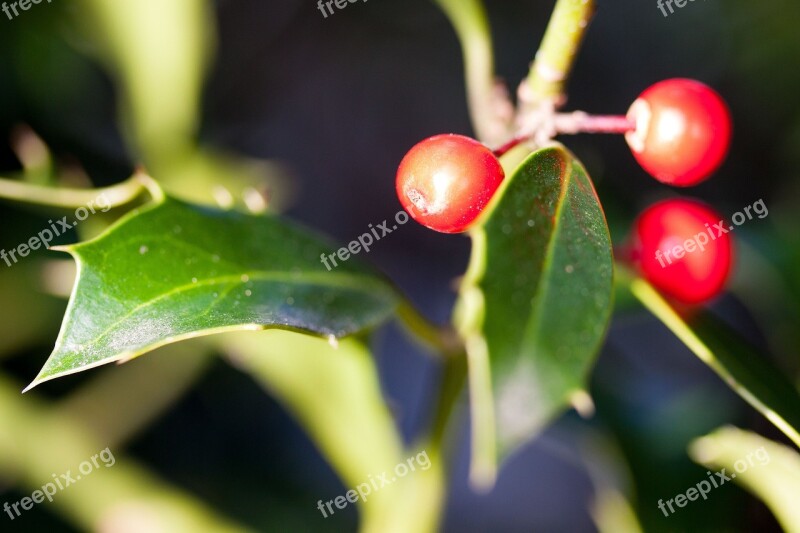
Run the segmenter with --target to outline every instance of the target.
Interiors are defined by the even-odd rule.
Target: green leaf
[[[585,392],[587,376],[605,333],[611,312],[613,262],[610,238],[604,215],[592,184],[579,162],[559,144],[533,153],[507,179],[482,218],[483,225],[472,231],[473,254],[457,310],[456,323],[466,342],[470,367],[474,438],[473,483],[492,484],[497,457],[502,458],[535,435],[542,427],[577,399],[590,408],[592,404]]]
[[[612,487],[601,487],[595,489],[595,495],[591,510],[592,517],[597,528],[600,533],[615,533],[623,531],[629,533],[642,533],[643,529],[636,514],[634,506],[624,494]]]
[[[25,493],[38,490],[58,472],[65,472],[69,466],[91,458],[104,446],[115,457],[88,479],[84,478],[77,489],[59,491],[49,511],[59,515],[66,525],[53,529],[60,530],[91,531],[119,530],[117,524],[141,524],[132,528],[154,532],[250,533],[255,531],[223,515],[184,487],[175,485],[130,455],[123,455],[125,445],[109,443],[104,437],[98,437],[89,426],[63,412],[59,401],[44,401],[40,396],[20,397],[18,382],[0,372],[0,427],[13,429],[0,431],[0,469],[4,479],[12,480],[16,490]],[[128,391],[128,403],[136,403],[138,394],[147,393],[142,388]],[[73,477],[78,475],[73,465]],[[151,383],[157,376],[150,376]]]
[[[396,465],[425,450],[431,464],[424,470],[419,469],[394,483],[371,493],[366,501],[358,500],[362,520],[360,531],[371,532],[411,531],[418,532],[434,531],[444,491],[442,460],[432,444],[421,442],[404,451],[401,437],[383,397],[376,364],[361,338],[350,338],[333,345],[319,339],[282,331],[233,333],[216,337],[222,351],[227,353],[235,366],[249,373],[255,380],[276,397],[306,430],[320,451],[348,488],[365,490],[370,480],[388,472],[392,475]],[[321,494],[323,502],[331,499],[335,494]]]
[[[694,461],[708,468],[725,468],[729,477],[764,502],[778,519],[784,531],[796,533],[800,532],[800,508],[797,504],[800,493],[800,455],[794,450],[750,432],[731,427],[725,427],[694,441],[690,447],[690,454]]]
[[[223,352],[228,354],[235,367],[248,373],[282,403],[305,428],[348,487],[353,487],[362,482],[367,476],[390,468],[403,458],[402,440],[382,396],[379,379],[373,358],[361,338],[349,338],[332,345],[323,340],[281,331],[227,334],[213,339]]]
[[[203,208],[166,198],[154,205],[132,213],[93,241],[65,248],[78,262],[78,277],[54,351],[31,387],[47,380],[117,360],[127,360],[157,347],[186,338],[232,330],[282,328],[333,337],[345,336],[376,325],[388,317],[397,303],[393,287],[352,258],[330,271],[320,262],[320,255],[336,248],[298,226],[274,218]]]
[[[176,0],[169,2],[119,2],[112,0],[80,0],[73,23],[94,46],[90,49],[99,56],[117,83],[126,127],[124,132],[135,149],[151,169],[159,167],[191,150],[199,125],[202,84],[216,44],[211,3],[204,0]]]
[[[722,378],[730,387],[787,435],[800,448],[800,394],[782,373],[738,335],[706,311],[697,310],[688,321],[683,319],[654,288],[644,280],[637,278],[629,282],[630,291],[644,306],[668,327],[687,347]]]

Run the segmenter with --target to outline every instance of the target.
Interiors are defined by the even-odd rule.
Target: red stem
[[[559,133],[606,133],[619,134],[626,133],[635,129],[636,125],[634,121],[622,116],[598,115],[599,116],[587,115],[579,112],[570,114],[562,114],[556,116],[556,128]]]
[[[515,147],[529,138],[530,137],[515,137],[510,141],[502,145],[498,148],[492,151],[497,158],[501,157],[506,153]]]
[[[624,116],[602,115],[590,115],[579,111],[577,112],[556,114],[552,116],[551,128],[553,136],[561,134],[596,133],[623,134],[636,129],[636,122]],[[535,134],[523,136],[518,136],[492,151],[496,157],[500,157],[518,145],[535,136]]]

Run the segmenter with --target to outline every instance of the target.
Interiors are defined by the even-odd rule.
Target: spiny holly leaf
[[[341,337],[378,324],[392,312],[397,301],[393,287],[351,258],[329,272],[319,258],[335,247],[303,229],[270,216],[249,215],[233,211],[210,210],[167,198],[124,218],[97,239],[65,248],[78,262],[78,277],[55,349],[31,387],[48,380],[113,361],[127,360],[162,345],[191,337],[231,330],[277,328],[301,331],[319,335]]]
[[[472,231],[473,257],[461,294],[456,322],[466,340],[469,357],[474,433],[473,483],[492,484],[498,460],[529,439],[577,398],[590,405],[585,391],[587,375],[606,331],[611,311],[613,261],[609,233],[600,203],[585,170],[566,149],[558,145],[539,150],[523,161],[507,179],[482,218],[482,225]]]

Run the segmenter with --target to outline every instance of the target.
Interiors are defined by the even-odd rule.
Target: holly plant
[[[159,103],[158,81],[144,74],[150,62],[168,61],[153,52],[142,65],[134,34],[149,8],[89,0],[83,3],[101,30],[93,37],[109,51],[102,59],[124,91],[123,116],[127,138],[143,165],[128,181],[101,189],[54,188],[24,180],[2,180],[0,196],[26,203],[72,210],[103,194],[115,219],[85,242],[53,248],[74,258],[78,273],[54,350],[26,391],[54,379],[113,362],[122,363],[162,347],[192,339],[197,351],[215,351],[262,383],[297,418],[346,485],[355,487],[373,473],[388,470],[409,455],[425,449],[433,466],[359,504],[363,531],[431,531],[439,524],[451,448],[447,438],[463,393],[467,397],[471,436],[470,484],[478,491],[490,491],[508,459],[570,408],[589,418],[595,407],[587,383],[609,325],[615,298],[637,302],[661,321],[706,365],[799,447],[800,403],[797,389],[761,355],[742,345],[726,324],[704,306],[723,292],[734,260],[732,239],[714,208],[689,198],[668,199],[648,207],[632,225],[626,242],[612,243],[602,204],[587,168],[559,140],[576,133],[621,134],[641,168],[677,193],[712,177],[728,155],[732,131],[731,113],[720,94],[699,81],[677,78],[656,81],[635,97],[626,115],[615,116],[567,110],[567,80],[595,8],[594,0],[558,0],[535,60],[512,101],[509,90],[495,78],[489,25],[481,0],[435,0],[450,20],[462,44],[467,94],[475,138],[458,133],[429,132],[400,162],[395,178],[398,199],[410,218],[436,232],[468,234],[472,248],[449,325],[433,324],[387,278],[356,256],[327,267],[322,260],[339,247],[318,232],[280,216],[279,199],[268,198],[244,182],[228,187],[208,183],[206,176],[236,164],[195,145],[192,136],[197,123],[190,110],[196,103],[204,58],[185,64],[176,80],[187,93],[181,102]],[[429,429],[417,441],[404,446],[382,396],[368,344],[369,333],[394,319],[441,364],[442,374]],[[675,251],[691,239],[704,242],[696,253]],[[204,49],[197,34],[183,36],[186,48]],[[194,7],[192,16],[204,17],[204,8]]]

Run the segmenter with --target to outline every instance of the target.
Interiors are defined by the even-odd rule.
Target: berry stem
[[[554,118],[556,133],[561,134],[595,133],[624,134],[637,128],[635,122],[624,116],[598,115],[589,115],[583,112],[577,112],[562,114],[556,114]]]
[[[519,135],[492,151],[496,157],[500,157],[521,143],[540,137],[548,140],[560,134],[595,133],[622,134],[635,130],[636,123],[624,116],[598,115],[590,115],[584,112],[578,111],[570,113],[553,114],[549,122],[544,123],[532,133]]]
[[[587,28],[595,10],[595,0],[557,0],[553,13],[521,94],[531,107],[537,107],[541,102],[550,101],[557,107],[565,103],[564,88]]]
[[[497,83],[495,73],[493,47],[487,14],[482,0],[435,0],[450,21],[457,35],[462,47],[468,103],[472,125],[479,140],[486,143],[494,143],[510,133],[513,116],[513,106],[504,85]]]
[[[524,142],[529,138],[526,137],[516,137],[511,140],[492,151],[495,157],[499,158],[515,147]]]
[[[441,357],[447,359],[463,355],[464,348],[456,332],[448,327],[439,327],[433,324],[416,309],[409,301],[404,299],[400,303],[397,310],[397,314],[401,325],[415,340]]]

